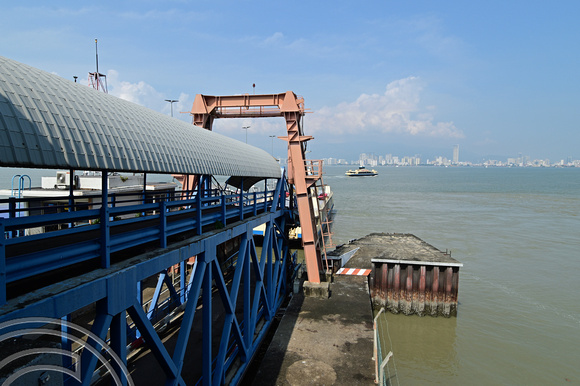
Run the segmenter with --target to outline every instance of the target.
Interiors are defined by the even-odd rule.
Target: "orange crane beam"
[[[301,118],[305,114],[304,99],[297,96],[291,90],[285,93],[277,94],[217,96],[212,96],[197,94],[194,101],[191,112],[194,125],[211,130],[214,118],[245,118],[282,117],[286,120],[287,136],[278,138],[288,141],[288,181],[295,186],[295,190],[302,234],[302,239],[309,282],[321,283],[322,263],[321,254],[318,242],[312,197],[316,197],[314,185],[320,176],[308,168],[305,159],[305,142],[314,138],[302,135]]]

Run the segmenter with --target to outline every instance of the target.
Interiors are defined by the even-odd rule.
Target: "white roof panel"
[[[0,56],[0,166],[10,167],[61,168],[67,169],[190,174],[202,174],[280,178],[280,168],[275,159],[265,151],[210,131],[203,129],[91,88]]]

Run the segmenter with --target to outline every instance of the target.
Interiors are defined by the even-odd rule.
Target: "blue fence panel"
[[[68,205],[52,205],[49,200],[69,200],[68,196],[45,199],[50,204],[39,207],[31,207],[34,201],[30,199],[15,200],[13,197],[5,201],[10,204],[8,209],[3,209],[9,216],[3,220],[4,231],[2,233],[1,252],[4,256],[5,264],[2,270],[2,278],[8,283],[99,257],[103,253],[113,253],[152,242],[157,242],[161,245],[166,245],[167,237],[194,230],[199,233],[208,226],[222,227],[233,220],[257,214],[259,208],[258,201],[263,200],[263,207],[266,212],[274,200],[274,191],[256,193],[226,194],[212,189],[205,198],[196,196],[192,199],[180,200],[178,195],[162,199],[156,197],[157,202],[152,202],[152,198],[141,200],[129,199],[126,195],[118,194],[109,197],[106,215],[103,218],[102,209],[87,209],[88,205],[75,203],[73,197]],[[66,210],[59,213],[28,215],[31,213]],[[32,248],[32,244],[39,249],[35,251],[23,252]],[[25,203],[26,208],[14,209]]]

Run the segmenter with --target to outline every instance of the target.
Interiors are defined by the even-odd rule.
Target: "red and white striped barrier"
[[[362,276],[366,276],[370,275],[371,269],[367,269],[347,268],[341,268],[335,273],[338,275],[351,275]]]

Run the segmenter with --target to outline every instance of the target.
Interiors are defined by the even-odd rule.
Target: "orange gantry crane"
[[[197,94],[191,111],[194,125],[211,130],[214,119],[219,118],[249,118],[282,117],[286,120],[287,136],[277,137],[288,142],[288,181],[294,185],[302,234],[302,240],[309,282],[320,283],[322,270],[321,248],[319,249],[313,199],[317,201],[315,184],[321,177],[322,172],[321,168],[311,168],[312,161],[305,161],[305,142],[314,138],[304,135],[301,126],[301,118],[305,115],[304,99],[290,91],[280,94],[213,96]]]

